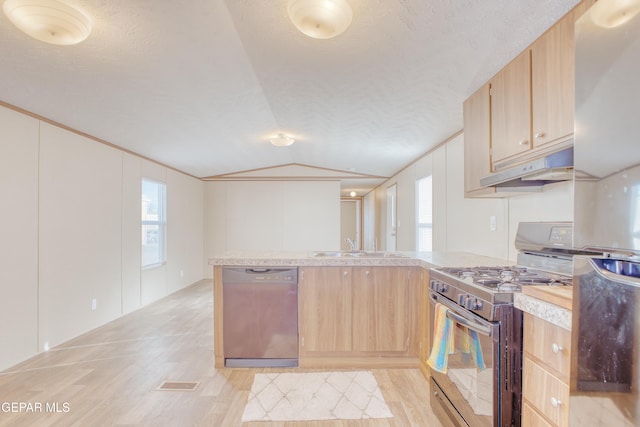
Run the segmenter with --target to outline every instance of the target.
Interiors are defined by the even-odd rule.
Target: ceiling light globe
[[[92,26],[90,19],[83,13],[67,4],[56,0],[6,0],[3,4],[3,11],[14,25],[19,29],[35,39],[52,44],[61,45],[71,45],[79,43],[85,40],[91,32]]]
[[[605,28],[612,28],[620,26],[631,20],[636,15],[640,12],[640,0],[598,0],[590,9],[591,18],[596,25]]]
[[[307,36],[318,39],[328,39],[342,34],[350,25],[353,17],[352,9],[346,0],[289,0],[288,5],[288,13],[291,20],[298,29]]]
[[[295,139],[290,136],[286,135],[282,133],[279,133],[279,134],[269,139],[269,142],[273,145],[278,147],[282,147],[292,145],[295,141]]]

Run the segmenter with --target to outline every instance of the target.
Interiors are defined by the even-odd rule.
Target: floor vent
[[[159,386],[157,390],[178,391],[193,391],[199,386],[199,382],[175,381],[165,381]]]

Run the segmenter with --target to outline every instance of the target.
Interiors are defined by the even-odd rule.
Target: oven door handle
[[[488,337],[492,337],[492,328],[473,321],[464,317],[460,315],[455,312],[456,308],[452,306],[452,304],[447,301],[438,297],[437,294],[430,293],[430,297],[435,303],[439,303],[445,305],[449,309],[446,314],[448,318],[470,329],[483,335]]]
[[[450,310],[448,310],[446,316],[450,319],[467,328],[486,336],[491,337],[492,335],[492,330],[489,328],[477,323],[463,317],[457,314]]]

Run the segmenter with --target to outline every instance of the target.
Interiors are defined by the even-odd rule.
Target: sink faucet
[[[357,250],[357,246],[355,242],[351,238],[347,237],[345,240],[349,246],[352,252]]]

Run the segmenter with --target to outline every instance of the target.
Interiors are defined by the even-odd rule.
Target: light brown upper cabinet
[[[595,2],[591,0],[582,2],[567,14],[561,20],[538,39],[531,47],[532,122],[533,149],[555,142],[561,142],[570,138],[574,130],[574,78],[575,72],[574,49],[574,28],[576,20]]]
[[[490,82],[491,92],[491,153],[494,166],[501,161],[530,150],[532,146],[531,141],[531,58],[530,51],[526,50],[517,57],[497,74]]]
[[[465,171],[465,197],[490,196],[496,192],[490,188],[481,187],[479,181],[490,174],[569,146],[573,137],[574,85],[575,76],[574,55],[574,28],[577,21],[596,0],[583,0],[552,27],[469,98],[464,103]]]
[[[490,117],[490,106],[489,84],[487,83],[480,88],[463,103],[464,133],[465,196],[472,197],[482,193],[483,189],[480,185],[480,179],[486,176],[491,172],[490,149],[491,140]]]

